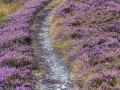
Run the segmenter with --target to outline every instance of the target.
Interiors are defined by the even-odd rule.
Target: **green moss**
[[[39,90],[39,88],[35,87],[34,90]]]
[[[11,78],[9,77],[5,80],[8,82],[12,81],[11,80]]]
[[[34,76],[39,76],[39,74],[40,74],[38,70],[36,69],[37,70],[32,70],[32,74],[36,75]]]
[[[98,71],[94,70],[91,70],[91,73],[96,73]]]

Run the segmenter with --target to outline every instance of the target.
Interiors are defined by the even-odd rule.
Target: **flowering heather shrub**
[[[32,24],[34,17],[34,16],[38,11],[39,10],[49,2],[51,0],[29,0],[24,6],[23,8],[22,8],[17,12],[9,15],[5,17],[7,21],[6,23],[0,23],[0,90],[32,90],[32,86],[35,82],[34,79],[35,79],[33,75],[32,74],[32,70],[36,69],[37,68],[35,56],[31,46],[31,40],[30,29],[30,25]]]
[[[66,0],[65,3],[59,6],[54,15],[54,18],[56,18],[55,25],[52,32],[57,32],[58,33],[53,33],[50,35],[55,37],[53,37],[54,41],[54,44],[58,42],[59,42],[63,43],[62,46],[56,45],[54,46],[59,50],[63,49],[61,47],[65,47],[67,52],[65,56],[69,56],[67,58],[65,57],[62,58],[66,58],[73,68],[72,70],[77,72],[75,72],[76,77],[75,82],[77,82],[78,86],[79,86],[80,90],[119,90],[120,88],[120,0]],[[65,43],[69,41],[68,46],[64,46],[64,43]],[[76,65],[82,65],[80,66],[76,66],[79,68],[76,68],[75,63],[81,63]]]
[[[6,66],[0,69],[0,78],[1,76],[0,83],[0,89],[3,90],[10,90],[8,89],[13,90],[17,90],[12,87],[20,87],[20,86],[25,88],[29,88],[32,87],[26,84],[30,82],[29,81],[33,78],[31,76],[33,75],[30,74],[30,70],[28,69],[23,68],[19,69],[14,68],[16,67],[13,68],[7,67]],[[21,85],[24,83],[24,86]],[[33,83],[32,80],[31,83]],[[32,90],[30,89],[29,89],[27,90]]]
[[[0,62],[0,66],[3,66],[1,67],[8,65],[6,66],[14,67],[18,67],[16,68],[21,67],[27,67],[33,63],[32,59],[33,61],[33,57],[29,56],[31,55],[28,56],[21,53],[13,52],[8,52],[10,53],[6,54],[2,57],[1,56]]]

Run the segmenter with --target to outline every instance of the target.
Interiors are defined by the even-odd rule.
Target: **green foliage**
[[[117,83],[117,80],[114,76],[113,79],[112,77],[110,82],[109,80],[109,85],[115,87]]]
[[[96,79],[93,83],[92,81],[91,87],[96,88],[100,87],[98,86],[100,85],[106,80],[103,78],[100,78]]]
[[[7,22],[9,21],[5,18],[1,17],[0,19],[0,23],[3,22]]]

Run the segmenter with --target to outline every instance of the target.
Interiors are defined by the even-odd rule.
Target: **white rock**
[[[64,89],[67,87],[63,85],[61,88]]]
[[[59,90],[61,89],[56,89]]]
[[[56,85],[58,87],[61,85]]]

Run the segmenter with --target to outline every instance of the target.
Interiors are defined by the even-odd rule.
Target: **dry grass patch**
[[[6,1],[7,2],[3,2],[0,0],[0,22],[6,22],[7,21],[4,17],[12,13],[16,13],[14,12],[19,11],[17,10],[21,7],[17,2],[13,3],[9,3]]]

